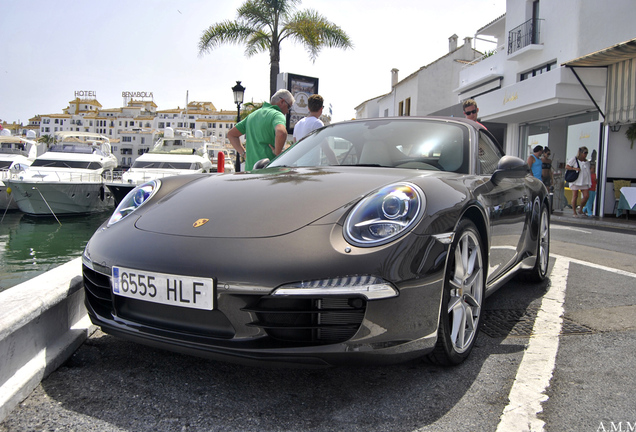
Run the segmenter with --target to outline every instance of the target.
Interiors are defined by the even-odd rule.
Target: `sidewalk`
[[[636,233],[636,214],[630,214],[628,220],[624,214],[620,217],[616,217],[612,215],[606,215],[603,217],[590,217],[584,216],[578,217],[574,217],[572,210],[569,208],[561,210],[555,210],[551,216],[551,223],[564,224],[582,227],[590,227],[610,229]]]

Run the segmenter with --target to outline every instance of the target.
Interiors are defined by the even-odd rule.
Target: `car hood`
[[[325,168],[271,168],[257,171],[217,176],[206,176],[194,181],[159,199],[146,209],[136,222],[136,227],[142,230],[172,235],[225,238],[250,238],[279,236],[299,229],[348,204],[352,204],[370,192],[392,182],[405,180],[413,177],[413,170],[366,168],[329,167]],[[203,225],[194,227],[196,221],[208,219]],[[422,172],[419,176],[429,174]]]

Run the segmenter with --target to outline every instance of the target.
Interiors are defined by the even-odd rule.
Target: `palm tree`
[[[47,134],[42,136],[36,141],[46,144],[47,150],[50,146],[51,145],[56,143],[56,139],[55,135],[49,135]]]
[[[248,58],[255,54],[268,51],[270,56],[270,95],[275,93],[277,76],[279,72],[280,54],[280,45],[286,39],[291,39],[304,45],[311,60],[315,61],[319,53],[323,47],[348,49],[353,47],[348,35],[339,27],[329,21],[314,10],[295,11],[296,5],[302,0],[249,0],[237,9],[238,16],[236,21],[227,20],[210,26],[201,37],[199,44],[199,56],[208,53],[218,46],[225,43],[240,43],[246,46],[245,54]]]

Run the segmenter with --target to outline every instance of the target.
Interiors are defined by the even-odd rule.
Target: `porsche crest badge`
[[[197,228],[205,224],[209,221],[209,219],[203,218],[202,219],[198,219],[193,225],[194,228]]]

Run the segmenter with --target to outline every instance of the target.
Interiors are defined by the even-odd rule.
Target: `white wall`
[[[395,104],[395,93],[391,93],[378,99],[377,101],[379,117],[385,117],[385,111],[388,111],[388,117],[396,116],[397,114],[394,108]]]
[[[607,168],[607,176],[611,178],[632,178],[636,177],[636,141],[632,150],[630,147],[631,143],[625,135],[628,125],[623,125],[619,132],[609,132],[609,139],[608,155]]]

